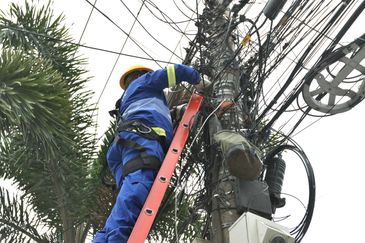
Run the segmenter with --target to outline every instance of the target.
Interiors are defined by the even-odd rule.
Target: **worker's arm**
[[[180,64],[175,64],[173,65],[169,65],[165,68],[146,74],[151,76],[146,79],[145,85],[151,88],[161,90],[166,88],[175,86],[183,81],[185,81],[193,85],[200,83],[200,74],[193,68],[186,65]]]

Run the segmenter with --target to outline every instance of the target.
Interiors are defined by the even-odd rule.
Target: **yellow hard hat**
[[[133,65],[128,68],[121,77],[120,80],[120,86],[124,91],[126,84],[126,77],[131,73],[135,71],[144,71],[148,72],[153,71],[153,70],[149,68],[142,65]]]

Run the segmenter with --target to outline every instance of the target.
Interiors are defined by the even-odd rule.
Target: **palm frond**
[[[44,227],[43,219],[38,216],[32,209],[30,204],[26,197],[19,197],[15,195],[12,196],[9,191],[1,187],[0,188],[0,241],[12,243],[17,242],[37,242],[41,243],[54,242],[55,238],[55,234],[43,233],[38,232]],[[48,232],[54,232],[54,229],[47,229]]]
[[[111,123],[100,146],[97,158],[91,166],[91,172],[88,187],[97,188],[97,193],[90,195],[91,201],[89,202],[99,207],[90,206],[92,216],[90,221],[92,225],[96,229],[101,229],[103,226],[108,216],[115,201],[117,195],[117,191],[114,179],[108,167],[106,159],[106,155],[111,142],[114,138],[115,134],[114,127],[115,129],[115,123]]]
[[[3,49],[0,58],[0,125],[2,133],[6,132],[8,136],[17,131],[22,134],[25,142],[41,145],[42,151],[54,152],[57,149],[56,138],[68,139],[64,136],[66,129],[62,122],[61,118],[72,111],[68,101],[69,97],[66,85],[59,74],[53,70],[51,65],[46,61],[39,58],[32,58],[24,56],[22,52],[7,49]]]

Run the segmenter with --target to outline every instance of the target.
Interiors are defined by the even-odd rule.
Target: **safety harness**
[[[123,165],[122,170],[122,178],[125,178],[127,175],[140,169],[152,169],[158,171],[162,163],[156,156],[148,155],[145,147],[136,142],[132,140],[125,139],[120,137],[119,133],[124,131],[136,133],[140,136],[150,140],[157,140],[165,151],[167,150],[165,143],[166,134],[165,130],[159,127],[150,127],[143,123],[142,121],[138,120],[123,121],[119,109],[118,101],[116,104],[116,109],[109,112],[113,117],[116,117],[117,121],[117,127],[114,142],[119,144],[123,146],[132,148],[140,152],[138,156],[128,161]]]

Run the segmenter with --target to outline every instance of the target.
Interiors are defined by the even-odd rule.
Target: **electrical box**
[[[229,228],[229,235],[230,243],[294,243],[295,239],[291,236],[287,228],[276,223],[254,214],[249,212],[242,214],[240,218]]]
[[[253,181],[247,181],[238,179],[236,183],[236,193],[237,205],[239,213],[245,212],[249,210],[253,210],[257,212],[260,212],[262,216],[267,215],[267,218],[271,218],[272,211],[272,207],[269,194],[268,186],[266,182],[257,180]]]

